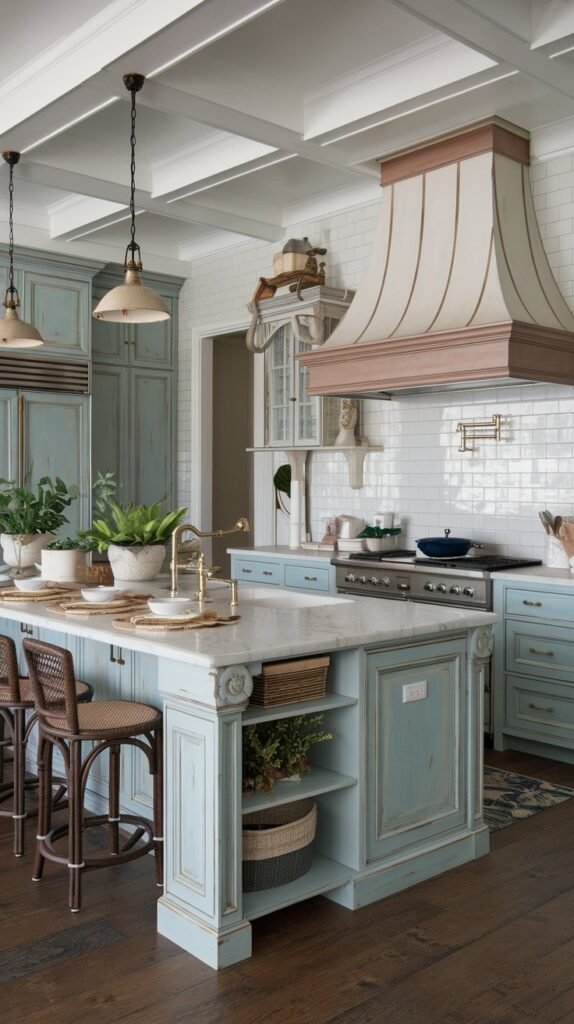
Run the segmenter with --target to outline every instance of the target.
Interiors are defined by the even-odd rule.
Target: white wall
[[[364,431],[371,444],[383,444],[384,451],[366,456],[364,488],[352,491],[346,481],[346,464],[341,454],[316,453],[311,458],[310,486],[313,539],[318,537],[321,516],[344,512],[370,516],[374,511],[392,509],[402,514],[408,544],[420,536],[435,534],[448,526],[454,535],[469,537],[503,553],[544,556],[544,535],[536,512],[542,508],[574,516],[574,388],[555,385],[524,386],[407,397],[389,402],[369,401],[365,406]],[[237,317],[241,321],[259,276],[271,273],[271,260],[276,244],[250,243],[194,261],[180,300],[179,445],[180,503],[189,505],[191,445],[190,385],[191,361],[190,346],[191,328]],[[534,164],[531,172],[535,202],[545,246],[560,288],[574,310],[574,155]],[[290,236],[308,235],[313,243],[327,245],[327,281],[330,286],[356,288],[364,273],[374,233],[377,204],[370,203],[344,213],[290,227]],[[459,453],[456,423],[461,419],[488,419],[495,412],[503,415],[502,442],[483,441],[476,453]]]

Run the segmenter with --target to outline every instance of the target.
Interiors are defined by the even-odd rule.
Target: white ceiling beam
[[[408,0],[388,0],[395,6],[417,17],[424,22],[493,59],[510,65],[556,92],[574,99],[574,77],[569,67],[561,67],[557,60],[551,61],[542,54],[532,50],[529,44],[483,14],[456,0]]]
[[[153,199],[148,192],[136,188],[135,198],[138,209],[164,217],[190,223],[201,224],[215,228],[269,241],[276,241],[282,237],[283,232],[280,224],[262,221],[235,213],[223,211],[186,202],[185,206],[167,205],[160,199]],[[130,196],[129,187],[76,172],[31,161],[20,164],[19,175],[22,179],[56,189],[104,200],[128,206]]]
[[[266,165],[269,160],[275,158],[279,151],[248,139],[216,131],[207,135],[181,150],[169,152],[151,163],[152,197],[169,200],[194,188],[200,190],[205,187],[210,187],[236,170],[247,172]]]
[[[162,85],[154,80],[148,80],[143,90],[138,96],[138,104],[191,120],[234,135],[245,137],[283,151],[295,154],[312,162],[346,171],[355,176],[378,178],[380,173],[376,164],[359,167],[350,165],[346,156],[335,150],[326,150],[314,142],[305,141],[300,133],[277,124],[186,92]],[[110,88],[113,80],[110,76],[105,82]]]

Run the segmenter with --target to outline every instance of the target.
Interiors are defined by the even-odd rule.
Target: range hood
[[[557,286],[542,245],[529,185],[529,133],[500,119],[491,119],[382,161],[382,200],[377,231],[367,272],[346,315],[323,346],[299,357],[309,372],[309,394],[381,398],[432,390],[536,382],[574,384],[574,319]]]

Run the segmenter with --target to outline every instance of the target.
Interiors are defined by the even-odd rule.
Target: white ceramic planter
[[[111,544],[108,549],[108,555],[114,578],[124,581],[146,581],[155,578],[160,571],[165,557],[165,546],[161,544],[143,546],[137,545],[126,547]]]
[[[78,549],[66,550],[51,550],[44,548],[41,552],[41,570],[43,578],[52,581],[64,581],[83,580],[87,557],[86,552]]]
[[[54,535],[50,533],[40,534],[10,534],[2,533],[0,537],[4,561],[10,566],[21,569],[32,567],[35,563],[40,561],[41,551],[54,539]]]

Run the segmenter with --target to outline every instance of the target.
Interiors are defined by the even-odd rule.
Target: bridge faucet
[[[188,523],[179,524],[173,531],[171,541],[171,560],[170,564],[171,576],[171,587],[170,591],[172,598],[178,595],[179,544],[180,538],[184,532],[190,532],[201,538],[219,537],[237,532],[248,532],[250,528],[247,518],[241,516],[231,528],[212,531],[201,531],[194,524]],[[205,567],[203,551],[199,553],[197,560],[198,566],[196,571],[199,579],[198,598],[201,603],[205,598],[207,581],[213,574],[212,570]],[[232,603],[236,595],[236,581],[221,580],[230,584],[232,593]]]

